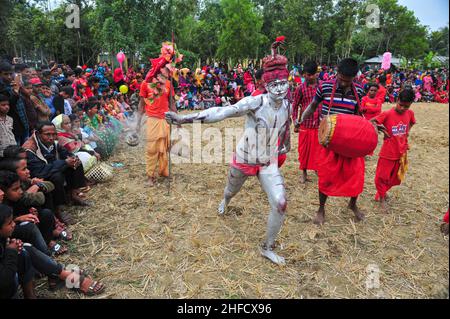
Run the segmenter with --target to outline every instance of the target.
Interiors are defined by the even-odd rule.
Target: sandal
[[[89,185],[84,187],[83,187],[78,190],[80,190],[80,194],[83,193],[87,193],[92,189]]]
[[[81,192],[77,194],[77,197],[81,199],[86,199],[87,195],[83,192]]]
[[[51,291],[55,291],[60,289],[66,286],[66,281],[61,279],[57,277],[48,277],[48,282],[49,290]],[[88,271],[86,270],[80,269],[80,276],[84,275],[84,276],[88,275]]]
[[[64,228],[62,228],[60,232],[56,235],[55,234],[55,239],[60,239],[64,241],[71,241],[73,238],[72,233],[68,230]]]
[[[94,280],[86,276],[87,275],[82,274],[81,276],[80,274],[80,288],[77,288],[77,290],[87,296],[93,296],[101,294],[105,289],[105,285],[102,283]],[[86,291],[85,291],[81,288],[86,280],[90,280],[90,284]]]
[[[53,256],[59,256],[64,254],[68,252],[68,251],[67,247],[65,247],[55,242],[55,244],[49,247],[50,251],[51,252]]]

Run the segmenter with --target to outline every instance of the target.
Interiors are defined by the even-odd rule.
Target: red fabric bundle
[[[249,71],[248,71],[244,73],[244,78],[243,78],[245,86],[246,85],[247,85],[253,81],[253,78]]]
[[[164,57],[158,57],[160,58],[152,59],[151,60],[152,67],[150,70],[147,74],[145,78],[145,81],[149,83],[154,78],[155,78],[160,71],[168,62]]]
[[[449,212],[448,210],[443,219],[443,220],[445,223],[449,224]]]
[[[378,141],[378,135],[373,125],[365,119],[359,116],[343,114],[337,114],[336,124],[333,135],[329,143],[328,148],[334,152],[346,157],[354,158],[361,157],[371,154],[376,148]]]
[[[124,80],[123,72],[121,68],[117,68],[114,70],[113,79],[115,83],[117,83],[123,80]]]
[[[282,41],[277,41],[272,44],[272,54],[267,56],[263,60],[263,68],[264,70],[263,79],[265,83],[269,83],[273,81],[279,79],[277,80],[287,79],[289,75],[287,68],[288,59],[284,56],[276,53],[276,49],[281,45]]]
[[[362,193],[364,185],[365,163],[363,157],[350,158],[341,156],[326,148],[320,146],[319,151],[319,156],[317,160],[318,165],[319,191],[328,196],[347,197],[355,197]]]
[[[254,176],[258,175],[258,174],[263,167],[262,165],[253,165],[242,163],[237,162],[236,159],[236,154],[233,154],[233,157],[232,162],[230,165],[235,168],[241,171],[244,175],[249,176]],[[280,169],[286,160],[287,156],[286,154],[282,154],[278,156],[278,166]]]
[[[302,170],[317,170],[317,161],[319,153],[320,145],[318,141],[318,129],[301,128],[299,132],[298,141],[298,159],[300,164],[299,169]]]
[[[287,69],[283,69],[285,70],[278,70],[270,71],[266,72],[266,70],[263,75],[263,79],[265,83],[269,83],[275,80],[278,80],[287,79],[289,75],[289,73]]]

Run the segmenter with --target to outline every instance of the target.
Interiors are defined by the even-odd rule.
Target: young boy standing
[[[9,112],[9,97],[0,94],[0,157],[3,156],[3,152],[5,148],[11,145],[16,145],[16,141],[13,132],[13,119],[6,114]]]
[[[382,210],[387,213],[386,200],[387,193],[393,186],[400,185],[404,179],[408,166],[407,156],[409,131],[416,122],[414,112],[409,109],[415,98],[415,94],[412,89],[408,88],[401,91],[399,95],[399,101],[395,107],[382,113],[371,121],[377,125],[379,131],[383,132],[385,136],[383,145],[379,155],[375,179],[375,184],[377,191],[375,200],[380,201]]]
[[[316,62],[306,62],[303,69],[304,73],[305,81],[295,90],[293,108],[293,120],[295,124],[295,132],[299,132],[298,143],[298,158],[300,165],[300,169],[302,172],[300,179],[300,183],[303,184],[307,182],[307,170],[317,170],[317,161],[319,146],[318,138],[319,116],[319,109],[316,110],[311,118],[307,119],[300,124],[298,124],[298,112],[300,107],[300,114],[304,112],[314,98],[318,84],[317,74],[318,68]]]

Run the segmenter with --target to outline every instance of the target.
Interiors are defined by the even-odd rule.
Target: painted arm
[[[200,121],[203,123],[213,123],[221,121],[225,119],[235,117],[239,117],[255,109],[262,104],[262,95],[257,97],[248,97],[241,100],[237,103],[233,105],[224,107],[215,107],[196,113],[184,115],[179,115],[173,112],[168,112],[164,115],[168,123],[181,124],[192,123],[195,121]]]

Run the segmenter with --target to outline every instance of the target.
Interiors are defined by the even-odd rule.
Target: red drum
[[[351,158],[362,157],[371,154],[376,148],[378,141],[378,135],[376,129],[369,121],[362,117],[354,115],[340,114],[336,114],[325,117],[320,123],[318,135],[320,144],[334,152],[342,156]]]

